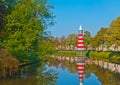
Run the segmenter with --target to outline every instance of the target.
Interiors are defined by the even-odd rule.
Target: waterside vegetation
[[[51,48],[51,42],[52,44],[51,38],[52,38],[49,32],[45,30],[54,23],[53,20],[54,16],[52,12],[53,6],[47,1],[49,0],[0,0],[0,74],[4,74],[2,75],[0,75],[0,77],[7,77],[7,73],[11,75],[12,71],[13,70],[19,66],[26,63],[30,63],[33,62],[38,61],[43,58],[41,57],[47,53],[50,53]],[[53,47],[55,50],[54,46]],[[50,49],[47,48],[49,48],[50,46]]]

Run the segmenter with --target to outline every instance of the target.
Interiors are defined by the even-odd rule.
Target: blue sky
[[[78,33],[78,29],[81,24],[82,26],[84,31],[86,30],[90,31],[92,36],[96,35],[96,34],[100,29],[102,27],[109,27],[110,24],[112,20],[115,20],[119,15],[120,17],[120,0],[49,0],[54,6],[53,12],[56,17],[54,19],[55,23],[56,22],[54,26],[48,28],[49,32],[50,30],[51,32],[54,37],[67,36],[70,34],[75,33],[77,34]]]

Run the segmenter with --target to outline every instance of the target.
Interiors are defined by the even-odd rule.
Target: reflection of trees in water
[[[105,69],[100,65],[104,65],[100,62],[96,62],[99,64],[95,65],[94,64],[91,60],[90,63],[89,61],[90,65],[86,64],[85,67],[85,78],[89,78],[91,75],[91,73],[97,74],[95,75],[99,77],[97,78],[101,81],[102,85],[119,85],[120,81],[120,74],[113,72],[112,73],[109,69]],[[77,73],[78,72],[76,67],[77,67],[75,63],[74,62],[72,63],[68,60],[69,61],[62,60],[62,57],[61,59],[51,58],[50,62],[49,60],[48,63],[49,61],[49,66],[56,66],[54,67],[65,69],[66,67],[69,71],[69,72],[73,73]]]
[[[111,70],[105,69],[104,68],[97,65],[95,65],[91,62],[89,62],[93,65],[90,65],[86,64],[85,67],[85,77],[88,78],[91,76],[91,73],[97,74],[95,75],[99,77],[97,78],[101,81],[102,85],[119,85],[120,81],[120,74],[113,72],[109,71]],[[64,70],[66,67],[68,69],[70,73],[77,73],[78,71],[77,72],[77,67],[75,63],[73,62],[72,64],[71,62],[66,60],[65,62],[65,60],[61,60],[54,58],[50,58],[49,61],[46,62],[50,64],[47,65],[51,66],[55,66],[57,68],[62,68]]]
[[[20,69],[19,73],[13,76],[12,79],[2,80],[0,81],[0,85],[55,85],[57,78],[58,80],[58,75],[54,69],[47,69],[45,66],[46,64],[51,67],[51,66],[55,66],[57,68],[68,69],[69,72],[71,73],[75,73],[79,72],[77,70],[77,65],[74,63],[68,62],[70,61],[59,60],[55,58],[46,58],[44,62],[43,61],[41,65],[40,63],[29,66],[24,67]],[[101,81],[102,85],[119,85],[120,81],[120,74],[115,73],[101,67],[93,64],[91,65],[86,64],[85,67],[85,77],[88,78],[91,76],[91,73],[97,74],[95,75],[99,77],[97,78]]]
[[[55,66],[56,68],[60,68],[64,70],[65,69],[67,68],[70,73],[77,73],[77,65],[74,63],[68,62],[70,61],[60,60],[56,58],[51,58],[49,59],[48,59],[47,63],[49,63],[48,67],[49,66]]]
[[[89,78],[91,73],[95,73],[98,77],[99,80],[101,81],[102,85],[119,85],[120,83],[120,74],[112,72],[110,70],[102,68],[103,67],[98,66],[93,64],[94,65],[90,65],[86,64],[85,67],[85,77],[88,78]]]
[[[36,65],[35,63],[34,65],[23,67],[25,68],[20,69],[19,73],[13,76],[11,79],[3,80],[0,81],[0,85],[55,85],[57,78],[58,74],[52,69],[53,70],[48,70],[46,71],[45,67],[44,69],[44,64],[38,64]]]
[[[58,79],[57,75],[58,75],[55,71],[51,69],[51,70],[45,72],[39,73],[36,74],[37,80],[37,84],[35,85],[55,85],[57,79]]]
[[[85,72],[85,78],[89,78],[91,75],[91,71],[89,70],[85,70],[90,68],[90,65],[85,65],[85,69],[84,74]]]
[[[18,71],[18,67],[19,61],[13,56],[9,53],[7,49],[4,48],[0,48],[0,78],[10,77],[12,74],[17,72]]]

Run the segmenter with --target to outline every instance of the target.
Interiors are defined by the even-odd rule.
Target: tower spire
[[[80,25],[79,30],[82,30],[82,25]]]

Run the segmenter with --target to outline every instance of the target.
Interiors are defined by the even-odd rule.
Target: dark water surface
[[[2,80],[4,79],[0,79],[0,85],[80,85],[77,71],[77,67],[76,63],[63,60],[51,58],[50,57],[49,61],[45,61],[40,63],[38,63],[28,66],[24,67],[20,69],[19,73],[16,74],[11,77],[13,78],[9,78]],[[96,60],[95,62],[91,61],[86,61],[84,74],[84,78],[83,85],[120,85],[120,78],[119,65],[117,65],[118,69],[115,71],[116,70],[112,70],[116,68],[111,67],[112,71],[111,69],[110,71],[110,65],[109,68],[107,66],[109,65],[105,63],[107,62],[105,62],[102,67],[100,63],[96,65]],[[114,67],[116,65],[115,63]]]

